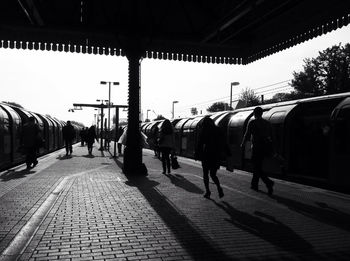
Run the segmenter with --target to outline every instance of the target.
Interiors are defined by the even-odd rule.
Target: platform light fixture
[[[237,82],[231,82],[230,89],[230,110],[232,110],[232,87],[235,86],[239,85],[241,83]]]
[[[110,132],[110,109],[111,101],[110,103],[111,97],[111,84],[115,85],[119,85],[119,82],[104,81],[100,81],[100,84],[103,85],[107,85],[108,82],[109,89],[108,104],[108,123],[107,121],[108,125],[108,136]]]
[[[173,101],[172,104],[172,119],[174,119],[174,104],[179,102],[177,101]]]

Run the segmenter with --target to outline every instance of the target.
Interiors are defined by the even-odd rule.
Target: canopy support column
[[[128,175],[147,175],[147,170],[146,166],[142,162],[142,143],[140,129],[140,77],[141,55],[137,52],[130,50],[127,52],[127,56],[129,63],[129,83],[128,112],[128,121],[127,134],[126,147],[124,153],[124,159],[123,172]]]

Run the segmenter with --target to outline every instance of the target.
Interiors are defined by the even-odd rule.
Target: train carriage
[[[348,163],[350,159],[350,93],[330,95],[263,105],[263,118],[268,120],[271,124],[275,150],[275,155],[264,160],[263,169],[276,177],[298,180],[304,182],[311,182],[318,185],[334,186],[339,189],[350,191],[350,175],[348,175]],[[222,161],[223,165],[245,170],[252,171],[251,152],[251,143],[247,142],[243,150],[240,146],[249,121],[252,120],[254,107],[249,107],[236,110],[182,119],[175,124],[175,149],[177,154],[186,157],[193,158],[201,122],[205,116],[210,116],[218,127],[223,130],[229,148],[232,155]]]

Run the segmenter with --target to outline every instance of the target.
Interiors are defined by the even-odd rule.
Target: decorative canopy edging
[[[231,48],[224,49],[223,56],[211,55],[213,47],[204,45],[199,47],[183,44],[176,44],[172,46],[162,47],[161,43],[157,46],[152,48],[143,47],[143,58],[177,61],[205,63],[220,64],[239,64],[244,65],[289,48],[301,43],[343,27],[348,25],[350,21],[350,14],[332,20],[286,40],[259,51],[253,51],[247,48],[241,53],[253,53],[247,56],[235,57],[234,54],[238,52],[237,50],[232,51],[233,55],[224,55],[225,53],[230,54]],[[103,34],[103,38],[99,35],[91,34],[85,34],[63,33],[57,30],[59,37],[54,37],[55,42],[44,41],[38,40],[48,38],[47,34],[54,34],[56,31],[41,31],[36,29],[32,40],[26,41],[22,35],[16,32],[16,28],[8,28],[0,27],[0,48],[31,50],[53,51],[101,55],[125,56],[125,50],[115,37]],[[8,36],[4,39],[2,39],[4,35]],[[170,51],[163,51],[166,49]]]
[[[305,32],[288,39],[288,40],[276,44],[269,48],[265,49],[247,57],[247,64],[252,62],[281,51],[297,45],[301,43],[326,34],[333,31],[341,28],[348,25],[350,21],[350,14],[335,19],[328,22],[324,24],[311,29]]]

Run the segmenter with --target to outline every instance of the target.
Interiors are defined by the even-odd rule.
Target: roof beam
[[[254,3],[252,5],[252,1],[248,0],[242,3],[234,9],[231,13],[231,14],[226,17],[220,22],[215,27],[206,37],[205,36],[201,42],[202,43],[206,43],[208,42],[223,31],[228,28],[234,23],[238,21],[239,19],[243,17],[248,13],[252,11],[252,9],[264,2],[266,0],[258,0]]]
[[[17,0],[21,8],[25,14],[32,25],[36,25],[43,26],[44,24],[44,22],[41,16],[40,15],[38,10],[33,0]]]

